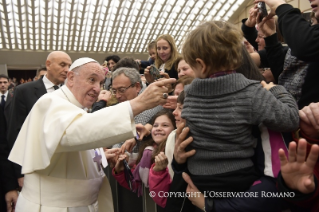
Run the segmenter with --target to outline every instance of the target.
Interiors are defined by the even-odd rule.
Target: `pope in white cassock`
[[[153,83],[140,95],[135,99],[110,107],[102,109],[94,113],[86,113],[84,108],[89,108],[96,101],[100,91],[100,86],[104,80],[104,73],[98,62],[90,58],[80,58],[72,64],[68,73],[66,84],[54,92],[43,96],[36,102],[24,123],[9,157],[10,160],[22,166],[22,172],[25,176],[23,189],[19,196],[15,212],[106,212],[113,211],[113,206],[110,186],[100,166],[101,161],[107,162],[103,151],[99,151],[99,147],[106,147],[134,137],[136,133],[133,117],[143,111],[165,103],[167,90],[164,85],[175,82],[175,79],[169,79]]]

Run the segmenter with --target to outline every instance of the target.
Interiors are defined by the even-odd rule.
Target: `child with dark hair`
[[[155,115],[152,121],[153,126],[151,132],[151,137],[144,144],[142,148],[140,148],[139,154],[135,164],[131,170],[133,174],[132,186],[132,190],[140,196],[143,194],[142,187],[142,183],[147,187],[152,179],[148,177],[151,167],[156,171],[160,171],[167,166],[163,165],[163,163],[159,164],[156,160],[156,157],[160,156],[161,157],[165,148],[167,138],[170,133],[176,128],[175,121],[173,114],[168,109],[163,109]],[[120,156],[112,172],[112,174],[119,183],[119,184],[128,189],[130,189],[127,181],[125,178],[124,168],[123,161],[128,156],[125,154]]]

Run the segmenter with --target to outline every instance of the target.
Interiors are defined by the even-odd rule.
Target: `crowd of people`
[[[315,212],[319,210],[319,146],[319,85],[316,80],[319,75],[317,70],[319,56],[316,41],[319,37],[319,0],[309,0],[313,11],[311,24],[304,19],[299,10],[281,0],[255,0],[256,5],[249,11],[249,17],[243,20],[241,30],[232,24],[224,21],[205,21],[189,32],[183,43],[181,55],[179,54],[173,36],[165,34],[148,44],[149,59],[145,61],[129,57],[121,58],[116,55],[109,55],[101,65],[95,59],[84,57],[72,61],[67,53],[60,51],[50,52],[45,63],[47,67],[37,69],[37,80],[10,88],[9,76],[0,75],[0,107],[1,141],[0,146],[1,192],[0,211],[37,211],[48,212],[77,211],[113,211],[112,192],[103,168],[109,166],[111,174],[121,187],[138,197],[145,195],[143,187],[148,189],[159,211],[208,211],[212,212],[227,211],[273,212],[286,210]],[[271,8],[268,16],[261,19],[257,4],[263,1]]]

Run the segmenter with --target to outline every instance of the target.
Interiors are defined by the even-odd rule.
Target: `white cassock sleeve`
[[[126,102],[110,107],[105,108],[93,113],[87,113],[82,109],[63,98],[60,91],[57,91],[52,94],[47,94],[41,97],[32,108],[22,127],[12,150],[9,156],[10,160],[22,166],[22,173],[25,174],[44,169],[48,166],[54,153],[59,152],[78,151],[110,146],[128,139],[133,138],[136,134],[134,119],[130,115],[131,110]]]
[[[75,119],[66,130],[64,134],[58,147],[57,152],[66,151],[78,151],[96,148],[101,147],[107,147],[124,141],[130,138],[134,138],[135,134],[135,124],[129,112],[130,106],[128,102],[124,102],[124,103],[111,107],[104,108],[100,110],[93,113],[85,113]]]

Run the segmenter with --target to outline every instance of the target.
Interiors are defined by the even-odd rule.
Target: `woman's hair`
[[[148,50],[152,49],[156,49],[156,41],[153,41],[149,43],[148,46]]]
[[[178,95],[177,102],[178,103],[182,105],[184,104],[185,94],[184,90]]]
[[[241,31],[234,25],[230,23],[222,21],[209,21],[201,24],[188,34],[182,48],[182,54],[186,62],[193,68],[196,64],[196,59],[198,58],[204,61],[205,64],[214,72],[222,71],[227,70],[233,70],[237,68],[241,65],[242,59],[242,44],[243,36]]]
[[[179,55],[177,49],[174,38],[170,35],[166,34],[162,35],[160,35],[156,40],[156,51],[157,49],[157,42],[162,39],[167,41],[169,44],[171,48],[171,56],[169,60],[165,62],[165,68],[166,70],[170,70],[174,65],[176,60]],[[158,69],[163,63],[164,65],[164,62],[159,56],[157,52],[157,56],[155,61],[155,65]]]
[[[105,61],[109,62],[107,61],[112,60],[116,63],[120,60],[120,57],[117,55],[112,55],[108,56],[105,58]]]
[[[153,116],[153,117],[150,123],[151,124],[153,125],[156,119],[161,116],[164,115],[168,117],[172,124],[175,130],[176,128],[175,118],[174,116],[171,111],[172,110],[167,109],[163,109]],[[137,157],[136,164],[138,164],[139,163],[143,155],[144,149],[148,146],[153,146],[155,143],[151,136],[148,136],[146,139],[144,143],[139,150],[138,159]],[[165,150],[166,140],[158,145],[158,147],[153,150],[152,158],[152,162],[154,162],[155,156],[157,156],[164,148]]]
[[[138,71],[139,70],[139,66],[136,62],[134,58],[130,57],[125,57],[121,59],[116,63],[116,65],[114,67],[113,71],[114,69],[114,71],[119,68],[122,67],[134,68]]]
[[[248,79],[260,81],[265,80],[263,76],[260,72],[259,69],[252,59],[245,46],[243,44],[242,46],[242,65],[236,69],[236,72],[242,74]]]
[[[191,83],[194,79],[194,77],[187,76],[183,76],[181,77],[174,83],[173,88],[174,90],[176,86],[176,85],[181,84],[184,86],[190,84],[191,84]]]

